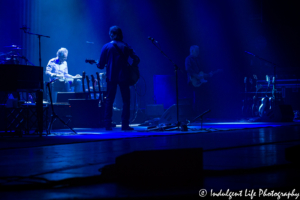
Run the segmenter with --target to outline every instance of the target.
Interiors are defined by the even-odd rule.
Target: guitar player
[[[105,44],[102,48],[98,65],[96,66],[100,69],[106,68],[107,91],[105,99],[105,113],[104,118],[105,124],[105,128],[108,132],[112,130],[112,125],[113,105],[115,98],[118,85],[122,96],[123,105],[122,116],[122,130],[126,131],[130,131],[135,130],[129,126],[130,112],[130,90],[129,75],[130,73],[128,65],[128,58],[131,57],[133,66],[137,66],[139,64],[140,60],[133,49],[127,44],[123,40],[123,36],[121,28],[117,26],[112,26],[109,30],[109,34],[111,42]]]
[[[58,79],[57,81],[53,83],[52,93],[52,97],[53,103],[56,103],[57,99],[57,92],[70,92],[70,85],[75,87],[75,92],[80,92],[80,89],[82,92],[81,80],[78,78],[82,77],[78,74],[75,76],[70,75],[68,72],[68,67],[67,63],[68,51],[66,48],[60,48],[57,52],[57,57],[50,59],[47,65],[45,73],[49,78],[49,82],[50,81],[54,79]]]
[[[203,66],[201,65],[200,56],[199,46],[195,45],[194,45],[190,47],[190,54],[185,60],[185,68],[187,72],[188,78],[188,84],[191,88],[192,86],[193,94],[193,106],[195,113],[195,114],[199,114],[205,111],[204,109],[208,109],[210,108],[205,108],[205,101],[207,102],[209,101],[207,97],[209,91],[203,91],[205,90],[201,85],[207,82],[206,78],[212,77],[213,73],[214,72],[207,73],[203,73]],[[205,98],[203,97],[206,96]]]

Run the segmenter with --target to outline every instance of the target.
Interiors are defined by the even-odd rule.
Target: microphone
[[[158,43],[158,41],[157,41],[153,38],[149,36],[148,35],[148,39],[153,42]]]
[[[31,28],[24,26],[21,28],[20,27],[21,30],[26,31],[26,30]]]

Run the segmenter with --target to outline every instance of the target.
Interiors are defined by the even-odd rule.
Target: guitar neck
[[[90,92],[90,81],[88,76],[86,76],[87,84],[89,94]]]

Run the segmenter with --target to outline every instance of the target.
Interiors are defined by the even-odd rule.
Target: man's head
[[[190,48],[190,55],[195,56],[193,57],[198,57],[200,53],[199,48],[200,47],[196,45],[192,45]]]
[[[61,63],[67,60],[68,52],[69,51],[65,48],[60,48],[57,52],[57,56],[59,60],[60,64]]]
[[[111,27],[110,27],[109,31],[109,35],[112,41],[113,40],[121,41],[123,40],[123,36],[122,31],[118,26],[113,26]]]

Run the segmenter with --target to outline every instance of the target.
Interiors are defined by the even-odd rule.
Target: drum
[[[11,54],[12,55],[7,55],[5,59],[5,63],[3,64],[12,64],[19,65],[20,63],[19,57],[21,56],[17,55]]]
[[[5,55],[7,54],[3,54],[5,53],[0,52],[0,64],[5,64]]]

